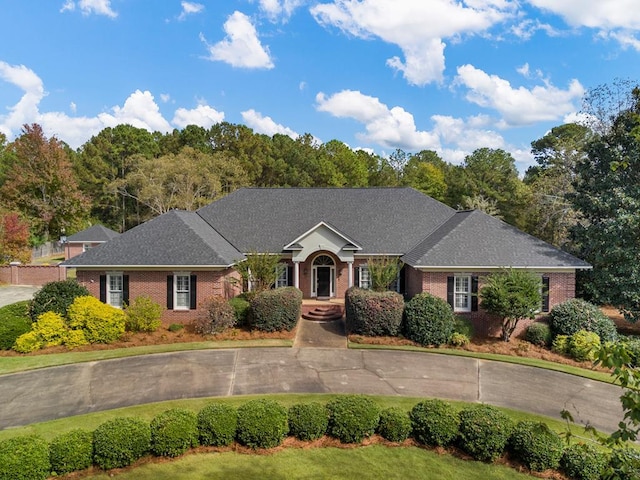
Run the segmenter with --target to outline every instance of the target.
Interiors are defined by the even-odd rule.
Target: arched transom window
[[[332,266],[334,265],[334,261],[330,256],[326,255],[320,255],[314,259],[313,264],[315,266]]]

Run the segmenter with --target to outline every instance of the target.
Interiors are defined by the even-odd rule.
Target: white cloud
[[[576,103],[583,97],[585,90],[578,80],[572,80],[566,90],[560,89],[546,82],[542,85],[529,89],[522,87],[515,88],[507,81],[495,75],[489,75],[483,71],[471,65],[464,65],[457,68],[458,75],[456,82],[463,85],[469,89],[466,99],[482,107],[494,109],[501,114],[504,127],[526,125],[541,121],[552,121],[557,120],[569,113],[576,110]]]
[[[618,28],[635,30],[640,29],[640,11],[637,0],[617,0],[613,1],[593,0],[527,0],[531,5],[563,17],[567,23],[573,26],[582,26],[609,30]]]
[[[456,39],[461,35],[482,33],[511,16],[515,7],[515,3],[504,0],[469,0],[464,3],[453,0],[435,0],[417,2],[413,0],[336,0],[332,3],[320,4],[312,8],[311,12],[319,24],[326,26],[335,26],[350,35],[362,38],[379,38],[386,42],[397,45],[403,52],[404,60],[397,56],[387,59],[387,65],[401,72],[409,83],[420,86],[432,82],[442,82],[445,66],[444,39]]]
[[[189,15],[201,13],[204,9],[204,5],[197,3],[185,1],[181,1],[182,11],[178,17],[178,20],[185,20],[187,17]]]
[[[304,3],[304,0],[259,0],[260,9],[264,12],[271,21],[275,22],[279,20],[286,22],[290,18],[294,11]]]
[[[183,128],[189,125],[197,125],[206,128],[208,128],[215,124],[223,121],[225,116],[223,112],[219,112],[210,106],[202,104],[193,109],[178,108],[171,123],[179,128]]]
[[[201,33],[200,39],[205,43],[209,51],[209,55],[208,59],[215,61],[222,61],[239,68],[253,68],[272,69],[274,65],[270,57],[268,47],[263,47],[257,35],[257,31],[248,16],[236,10],[227,20],[224,25],[224,29],[227,35],[225,39],[213,45],[209,44]]]
[[[160,96],[161,101],[164,103],[168,103],[171,99],[171,98],[170,94],[165,93],[161,93]]]
[[[112,113],[102,113],[97,116],[105,126],[113,127],[119,124],[130,124],[138,128],[142,128],[153,131],[167,132],[171,130],[171,126],[161,114],[152,94],[148,91],[143,91],[137,90],[129,96],[122,107],[116,106],[112,107]]]
[[[620,32],[612,32],[608,34],[609,37],[619,42],[622,47],[626,49],[626,48],[630,47],[639,52],[640,52],[640,39],[634,36],[631,32],[622,31]]]
[[[38,115],[38,105],[45,95],[44,87],[41,79],[30,69],[23,65],[10,65],[4,62],[0,61],[0,79],[12,84],[24,91],[24,95],[21,98],[14,106],[10,107],[8,115],[0,115],[0,124],[3,128],[3,132],[8,135],[14,130],[19,131],[23,124],[32,122],[32,119]]]
[[[244,123],[258,133],[265,134],[269,136],[272,136],[276,134],[281,134],[286,135],[294,139],[298,138],[299,134],[293,130],[280,124],[277,124],[270,116],[264,116],[253,109],[241,112]]]
[[[93,14],[102,15],[112,18],[116,18],[118,15],[111,7],[110,0],[79,0],[75,2],[72,0],[67,0],[61,8],[60,12],[70,11],[74,11],[77,5],[83,15],[89,15]]]
[[[69,107],[71,111],[71,112],[75,114],[77,111],[77,104],[76,106],[75,102],[71,102]]]

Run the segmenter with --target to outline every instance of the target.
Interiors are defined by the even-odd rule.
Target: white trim
[[[335,297],[336,269],[336,262],[334,258],[329,255],[325,253],[318,253],[311,262],[311,297],[318,297],[317,290],[317,268],[330,268],[330,276],[329,293],[329,297]],[[331,259],[334,265],[314,265],[315,260],[321,256],[325,256]]]
[[[503,266],[443,266],[417,266],[409,265],[416,269],[419,269],[423,271],[440,271],[449,272],[468,271],[470,270],[475,272],[493,270],[501,270],[506,268],[530,270],[541,271],[552,273],[564,273],[568,270],[593,269],[593,267],[580,267],[572,266],[574,267],[532,266],[511,266],[507,267]]]
[[[191,287],[192,289],[190,274],[191,276],[191,272],[174,272],[173,277],[173,310],[190,310]],[[187,277],[187,289],[178,291],[178,277]],[[186,291],[187,297],[186,305],[178,305],[178,294],[180,293],[184,294]]]
[[[107,304],[120,309],[123,307],[124,299],[124,277],[123,272],[119,271],[112,271],[110,272],[106,272],[106,286],[105,299]],[[119,278],[120,286],[120,290],[112,290],[111,285],[111,278]],[[111,296],[113,292],[119,292],[120,296],[120,302],[113,302]]]
[[[314,231],[323,226],[330,230],[337,235],[349,243],[354,245],[358,251],[363,248],[351,239],[336,229],[329,225],[323,221],[322,221],[292,241],[284,246],[283,250],[288,250],[293,245],[300,242],[304,238]]]
[[[472,312],[472,284],[473,280],[471,275],[467,274],[460,274],[454,275],[453,296],[454,312]],[[458,291],[457,288],[457,279],[466,279],[467,283],[467,289]],[[456,302],[458,295],[463,296],[466,298],[467,307],[458,307]]]
[[[167,271],[174,271],[177,269],[187,269],[191,271],[197,270],[206,271],[213,269],[227,269],[232,267],[235,263],[228,265],[74,265],[70,264],[60,265],[61,267],[66,268],[93,269],[97,269],[101,270],[118,268],[119,269],[126,269],[140,271],[145,270],[154,271],[158,270]]]

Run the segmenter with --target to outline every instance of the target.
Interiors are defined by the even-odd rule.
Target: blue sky
[[[323,143],[336,138],[355,148],[364,148],[386,156],[397,148],[410,152],[432,149],[454,164],[479,147],[502,148],[512,153],[521,172],[531,163],[530,142],[543,136],[552,127],[577,119],[585,91],[618,78],[640,80],[640,10],[636,0],[279,0],[184,1],[174,0],[0,0],[0,129],[11,141],[26,123],[40,123],[48,136],[54,135],[76,149],[102,129],[124,123],[164,132],[193,123],[207,127],[220,121],[245,124],[258,133],[297,135],[310,133]]]

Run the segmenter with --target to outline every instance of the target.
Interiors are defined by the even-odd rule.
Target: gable
[[[353,252],[362,248],[349,238],[337,230],[328,225],[324,221],[320,223],[294,240],[284,247],[284,251],[291,250],[293,261],[304,261],[309,255],[320,250],[324,250],[329,251],[335,254],[343,261],[353,261]]]

